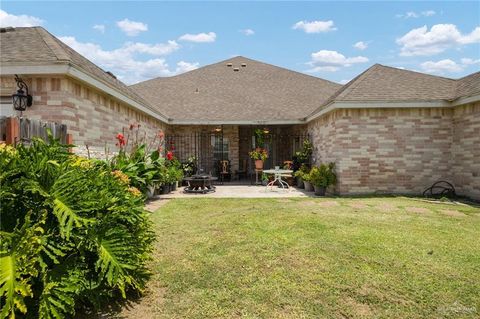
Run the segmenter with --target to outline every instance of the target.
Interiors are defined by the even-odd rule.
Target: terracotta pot
[[[255,168],[258,170],[262,170],[263,168],[263,161],[261,160],[255,160]]]
[[[315,186],[314,184],[315,195],[318,196],[325,196],[326,190],[326,188],[322,186]]]
[[[313,186],[310,182],[306,181],[303,181],[304,185],[305,191],[309,191],[310,192],[314,190],[313,187]]]

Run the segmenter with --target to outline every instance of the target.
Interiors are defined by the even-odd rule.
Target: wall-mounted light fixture
[[[32,106],[33,100],[32,96],[29,93],[27,84],[17,75],[15,75],[15,79],[18,89],[16,93],[12,95],[13,106],[15,110],[20,111],[25,111],[27,107],[28,107]]]

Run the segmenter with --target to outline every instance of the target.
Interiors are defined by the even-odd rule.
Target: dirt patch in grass
[[[430,209],[422,207],[410,206],[405,208],[406,210],[406,211],[415,213],[424,214],[432,213],[432,211]]]
[[[348,206],[356,209],[363,209],[368,208],[368,204],[367,206],[364,202],[352,202],[348,204]]]
[[[438,210],[442,213],[449,216],[456,217],[462,217],[466,216],[465,214],[457,210],[447,209],[441,209],[443,210]]]
[[[387,202],[383,202],[377,205],[376,206],[377,209],[382,212],[390,212],[397,211],[398,209],[398,207],[393,204]]]
[[[152,314],[156,313],[162,306],[164,302],[164,296],[167,288],[161,286],[158,280],[153,279],[148,282],[145,292],[143,296],[137,300],[130,302],[127,306],[123,308],[121,312],[116,318],[127,318],[144,319],[148,319],[152,318]]]
[[[336,201],[320,201],[322,202],[317,202],[317,205],[321,207],[335,207],[341,205]]]
[[[346,297],[344,300],[345,305],[355,314],[354,318],[371,318],[373,314],[373,312],[369,305],[367,304],[362,303],[350,297]]]

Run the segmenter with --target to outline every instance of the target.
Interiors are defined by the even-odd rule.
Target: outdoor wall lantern
[[[16,93],[12,95],[13,105],[14,109],[18,111],[25,111],[27,107],[33,106],[32,105],[33,99],[31,95],[29,95],[28,87],[26,83],[17,75],[15,75],[15,79],[18,89]]]

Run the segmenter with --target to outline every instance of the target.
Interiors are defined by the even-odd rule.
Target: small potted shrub
[[[294,174],[294,175],[296,178],[296,183],[297,187],[302,188],[304,188],[303,177],[304,174],[308,173],[308,167],[306,164],[302,164],[300,168]]]
[[[315,190],[315,195],[320,196],[324,196],[326,192],[327,187],[336,183],[336,176],[334,172],[335,165],[333,162],[328,164],[322,164],[317,167],[313,167],[310,173],[310,178]]]
[[[256,149],[250,152],[249,153],[250,157],[255,160],[255,168],[258,170],[262,170],[264,161],[268,158],[268,154],[266,150],[267,149],[260,148],[256,148]]]
[[[303,173],[302,177],[304,185],[304,190],[310,192],[314,190],[312,185],[311,182],[310,172],[306,173]]]

